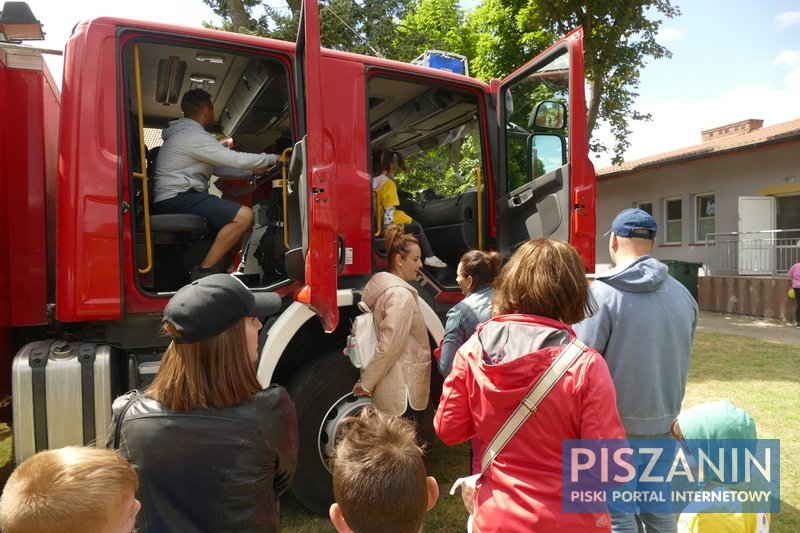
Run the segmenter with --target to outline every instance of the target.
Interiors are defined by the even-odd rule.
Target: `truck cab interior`
[[[180,99],[187,90],[201,87],[211,95],[215,114],[215,135],[233,150],[283,152],[287,161],[254,192],[247,181],[213,180],[210,192],[253,207],[256,223],[238,258],[231,257],[228,264],[238,264],[243,281],[250,286],[276,288],[289,282],[294,262],[286,251],[297,249],[302,238],[301,194],[305,191],[289,173],[301,165],[288,163],[291,152],[282,150],[298,141],[291,50],[238,50],[164,36],[141,35],[123,42],[122,73],[125,125],[121,136],[127,155],[123,168],[127,179],[120,185],[128,205],[124,222],[130,230],[129,246],[135,262],[137,284],[144,293],[172,293],[189,281],[189,271],[201,261],[213,241],[204,218],[194,215],[153,214],[152,179],[163,128],[181,116]],[[535,122],[536,108],[530,102],[542,100],[540,86],[546,81],[549,93],[565,101],[551,86],[564,69],[553,69],[529,88],[522,84],[506,95],[511,113],[506,118],[506,177],[486,184],[490,121],[484,89],[472,84],[365,64],[367,99],[364,163],[368,166],[375,152],[386,149],[403,155],[410,169],[395,175],[402,209],[424,229],[435,255],[448,264],[447,268],[423,268],[423,276],[440,290],[457,291],[456,268],[460,256],[470,249],[510,248],[489,236],[491,206],[533,205],[517,221],[506,215],[511,242],[525,240],[528,234],[553,234],[546,226],[565,228],[559,206],[566,200],[548,201],[554,195],[568,195],[560,167],[566,165],[564,131],[558,132],[554,121],[566,122],[566,110],[556,102]],[[381,217],[373,205],[372,272],[386,268]],[[559,156],[554,159],[540,156],[548,143]],[[379,173],[369,167],[371,177]]]
[[[205,255],[213,240],[205,219],[197,215],[173,214],[153,214],[152,179],[159,147],[162,143],[161,132],[171,121],[181,117],[180,100],[185,91],[200,88],[210,93],[214,107],[215,130],[211,132],[231,149],[249,152],[283,152],[284,146],[293,144],[294,128],[291,106],[288,56],[272,55],[247,55],[219,49],[204,49],[179,43],[143,41],[131,43],[123,50],[126,103],[128,115],[126,132],[130,168],[128,174],[131,203],[133,246],[139,284],[145,292],[173,292],[189,281],[188,273]],[[276,165],[255,190],[247,180],[212,180],[210,192],[252,207],[256,216],[249,251],[250,270],[241,272],[256,286],[282,281],[281,276],[263,274],[270,268],[259,260],[257,239],[279,222],[268,217],[267,203],[280,197],[281,167]]]
[[[423,275],[444,289],[457,289],[455,269],[462,254],[473,248],[484,248],[487,244],[487,204],[486,187],[482,182],[484,159],[480,113],[480,94],[444,84],[436,85],[429,80],[419,81],[380,74],[369,78],[368,87],[370,144],[373,153],[382,150],[394,151],[402,154],[409,169],[406,173],[397,169],[396,178],[401,209],[424,228],[435,255],[448,264],[447,268],[427,268]],[[383,251],[381,218],[377,212],[374,224],[376,239],[375,250],[379,262]]]
[[[275,54],[250,55],[217,49],[203,49],[180,42],[150,39],[130,42],[123,50],[127,148],[132,242],[139,283],[144,292],[170,293],[189,281],[188,272],[202,259],[213,239],[203,218],[195,215],[152,214],[152,178],[162,131],[171,121],[181,116],[180,99],[187,90],[201,88],[210,93],[215,111],[216,137],[232,144],[232,149],[253,152],[272,151],[283,141],[296,142],[289,58]],[[444,287],[456,288],[455,270],[459,257],[470,248],[484,247],[486,198],[477,192],[483,164],[479,122],[479,94],[444,85],[380,75],[369,77],[368,146],[374,151],[386,149],[405,155],[412,171],[397,178],[402,209],[423,226],[436,254],[449,264],[447,269],[427,269],[429,275]],[[211,192],[252,206],[255,214],[255,228],[243,249],[241,275],[250,286],[270,286],[288,281],[281,259],[287,248],[280,227],[281,193],[281,169],[275,169],[263,191],[237,196],[248,184],[212,179]],[[374,220],[374,268],[385,268],[381,221]]]

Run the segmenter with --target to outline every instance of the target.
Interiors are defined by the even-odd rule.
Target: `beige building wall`
[[[642,170],[634,170],[614,175],[605,175],[614,168],[598,170],[597,185],[597,273],[609,268],[608,238],[602,235],[608,230],[615,215],[623,209],[636,206],[637,202],[652,202],[654,216],[660,226],[653,255],[660,259],[672,259],[704,263],[706,246],[696,238],[696,196],[711,193],[715,195],[715,232],[738,232],[738,200],[739,196],[786,195],[800,195],[800,143],[792,143],[761,148],[751,148],[737,152],[717,155],[707,158]],[[680,244],[665,244],[665,199],[681,198],[682,227]]]

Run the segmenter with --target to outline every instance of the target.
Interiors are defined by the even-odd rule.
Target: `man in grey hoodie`
[[[593,315],[574,326],[578,338],[598,351],[606,359],[617,393],[617,405],[628,438],[668,438],[671,423],[679,413],[684,393],[691,355],[691,349],[699,308],[688,290],[670,275],[666,266],[649,255],[655,243],[657,225],[652,216],[640,209],[625,209],[615,218],[610,231],[609,249],[614,268],[597,276],[589,288],[597,309]],[[641,513],[640,518],[646,526],[645,531],[675,532],[677,528],[674,513],[652,514]],[[611,512],[613,532],[637,532],[634,514],[616,514]]]
[[[277,163],[278,157],[272,154],[255,154],[233,151],[220,144],[207,130],[214,124],[214,110],[210,95],[202,89],[193,89],[183,95],[180,106],[185,117],[171,121],[161,134],[164,141],[156,158],[153,213],[187,213],[200,215],[206,218],[212,230],[216,233],[214,242],[201,263],[191,273],[192,280],[214,273],[214,267],[231,250],[240,243],[243,236],[252,227],[253,213],[251,208],[211,195],[208,191],[212,174],[222,178],[247,179]]]

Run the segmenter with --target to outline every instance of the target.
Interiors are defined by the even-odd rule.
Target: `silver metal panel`
[[[83,412],[81,378],[81,367],[77,356],[81,343],[73,343],[73,355],[66,358],[54,358],[51,353],[45,368],[45,382],[48,448],[83,444]],[[36,452],[32,373],[29,363],[29,355],[32,350],[43,347],[49,353],[54,341],[48,340],[26,344],[15,357],[12,366],[12,381],[15,459],[18,464]],[[111,407],[112,397],[110,367],[111,349],[108,345],[99,345],[95,354],[94,373],[95,444],[104,445],[111,419]],[[54,344],[63,345],[67,343],[58,342]]]
[[[111,405],[114,399],[112,396],[110,368],[112,354],[110,346],[104,345],[99,345],[97,349],[96,357],[94,365],[94,375],[95,427],[96,439],[95,444],[99,447],[104,447],[112,416]]]
[[[28,355],[33,345],[38,345],[42,343],[30,343],[22,348],[15,357],[12,364],[12,404],[15,460],[17,464],[35,452],[35,439],[33,419],[33,408],[31,374],[31,369],[28,363]]]
[[[82,422],[83,424],[80,365],[76,353],[72,358],[60,360],[50,357],[45,370],[47,419],[48,446],[53,449],[71,445],[83,445],[83,439]]]

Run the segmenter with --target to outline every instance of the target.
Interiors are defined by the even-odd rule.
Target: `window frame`
[[[634,207],[637,208],[641,209],[647,212],[652,216],[654,215],[653,205],[653,201],[651,200],[641,200],[643,201],[638,201],[634,202]],[[649,205],[650,207],[649,212],[648,210],[643,208],[642,205]]]
[[[683,198],[679,196],[675,197],[663,198],[663,209],[664,229],[662,239],[662,243],[666,245],[679,245],[683,243],[682,237],[683,235]],[[670,222],[676,222],[680,223],[679,240],[675,241],[669,240],[669,230]],[[669,219],[669,203],[678,201],[680,208],[680,219]]]
[[[716,230],[715,209],[716,199],[714,192],[709,192],[707,193],[695,194],[693,203],[694,209],[694,215],[693,219],[694,225],[694,243],[705,243],[709,240],[700,236],[700,227],[701,219],[708,221],[710,218],[714,223],[714,231],[708,233],[714,233]],[[708,199],[711,198],[714,203],[714,214],[710,216],[701,216],[700,202],[704,199]]]

